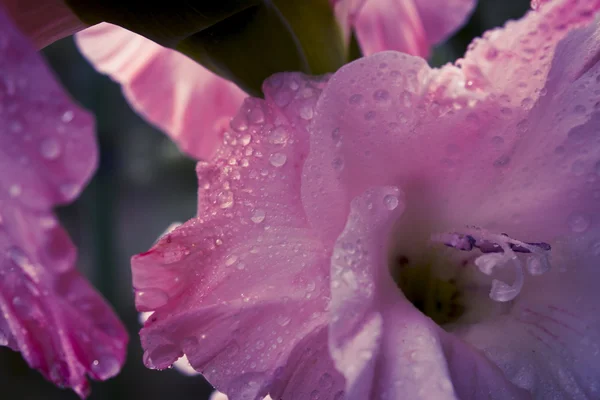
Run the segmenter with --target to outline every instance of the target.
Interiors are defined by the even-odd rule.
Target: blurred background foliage
[[[77,51],[72,38],[67,38],[43,50],[45,57],[72,96],[96,115],[98,140],[101,152],[99,169],[90,184],[76,202],[57,211],[79,250],[78,267],[113,306],[127,327],[131,337],[127,361],[121,374],[106,383],[92,382],[91,400],[143,399],[148,400],[170,399],[174,396],[179,400],[206,400],[212,391],[211,386],[199,376],[189,377],[172,370],[160,372],[146,369],[142,363],[142,353],[137,333],[140,327],[133,302],[129,264],[129,258],[134,254],[146,251],[172,222],[187,220],[194,215],[196,207],[196,179],[193,161],[187,158],[159,131],[146,123],[130,109],[120,92],[120,87],[106,77],[96,73]],[[468,23],[447,42],[434,49],[430,62],[435,67],[461,57],[471,40],[491,28],[503,25],[507,20],[521,17],[529,7],[529,0],[481,0]],[[0,346],[0,398],[7,400],[19,399],[30,400],[74,400],[78,398],[73,392],[56,388],[27,366],[18,354]]]

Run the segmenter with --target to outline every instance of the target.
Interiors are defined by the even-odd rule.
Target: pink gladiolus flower
[[[97,150],[93,132],[93,119],[64,93],[27,39],[18,30],[0,4],[0,136],[2,153],[0,169],[0,298],[0,345],[19,351],[30,366],[39,370],[45,377],[61,387],[69,387],[83,397],[90,391],[86,376],[103,381],[117,374],[125,358],[126,332],[110,308],[74,268],[76,254],[74,246],[52,212],[54,206],[72,201],[87,182],[96,166]],[[52,36],[57,31],[49,29]]]
[[[108,74],[123,86],[123,93],[134,109],[150,122],[156,125],[173,139],[185,153],[197,159],[207,159],[214,153],[231,118],[240,106],[246,94],[234,84],[216,75],[177,51],[165,48],[139,35],[114,25],[106,23],[102,23],[76,34],[76,38],[79,49],[99,71]]]
[[[379,53],[346,66],[326,80],[281,73],[265,82],[265,100],[246,100],[212,163],[198,163],[199,191],[198,216],[162,237],[150,250],[131,259],[137,309],[152,312],[140,334],[145,353],[144,361],[150,368],[166,368],[185,353],[191,365],[231,399],[261,399],[268,394],[277,399],[546,399],[599,398],[600,389],[600,319],[597,284],[600,249],[600,194],[598,130],[600,83],[598,1],[554,0],[474,42],[462,61],[433,70],[422,59],[393,52]]]

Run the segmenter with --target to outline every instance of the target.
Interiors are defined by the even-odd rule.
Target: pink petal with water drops
[[[38,49],[46,46],[60,39],[71,35],[85,28],[85,26],[66,4],[64,0],[47,0],[43,1],[33,0],[1,0],[0,3],[21,32],[25,34],[34,44]]]
[[[301,202],[299,186],[301,169],[308,150],[308,133],[305,128],[313,117],[314,105],[325,83],[320,80],[310,80],[300,74],[285,74],[271,78],[264,87],[266,100],[248,99],[232,122],[232,130],[225,134],[224,143],[211,163],[200,162],[197,169],[200,187],[198,216],[165,235],[148,251],[132,258],[132,271],[138,311],[154,311],[140,333],[145,353],[144,360],[147,367],[163,369],[169,366],[184,354],[195,369],[199,371],[219,390],[233,399],[261,399],[270,392],[277,398],[308,399],[312,391],[318,390],[326,399],[343,389],[343,380],[330,363],[327,369],[327,353],[328,253],[307,225]]]
[[[90,177],[96,166],[97,153],[92,118],[68,98],[30,44],[16,29],[5,13],[0,9],[0,125],[1,129],[0,184],[0,295],[0,344],[21,352],[27,363],[59,386],[71,388],[83,397],[90,391],[86,375],[94,379],[107,379],[117,374],[125,358],[126,332],[110,308],[74,268],[76,253],[72,243],[52,213],[52,207],[73,200]]]
[[[246,94],[232,83],[219,77],[180,53],[163,47],[141,36],[114,25],[102,23],[76,34],[76,41],[80,50],[98,71],[107,74],[122,86],[124,94],[134,109],[150,122],[156,125],[171,137],[178,145],[182,151],[197,159],[207,159],[213,154],[231,118],[239,108]]]
[[[370,55],[380,51],[395,50],[418,56],[427,57],[430,47],[442,41],[465,23],[475,6],[475,0],[453,0],[449,1],[413,0],[368,0],[358,13],[355,22],[356,34],[364,55]]]
[[[440,198],[440,214],[452,216],[462,222],[474,213],[488,213],[477,218],[493,218],[499,211],[512,218],[518,207],[523,229],[535,226],[529,218],[538,219],[542,208],[553,215],[560,213],[564,217],[549,219],[543,223],[558,233],[573,209],[564,207],[573,190],[583,188],[594,153],[579,154],[592,138],[584,133],[586,125],[577,126],[589,120],[594,107],[594,71],[590,71],[576,84],[567,85],[570,91],[556,85],[570,83],[576,74],[558,75],[573,54],[565,52],[566,46],[556,46],[569,31],[590,21],[597,3],[574,5],[567,0],[529,14],[520,21],[510,23],[508,28],[484,35],[487,39],[476,39],[474,48],[467,54],[460,69],[451,65],[432,70],[422,59],[395,53],[383,53],[348,65],[335,74],[320,100],[308,161],[302,187],[305,208],[312,223],[325,229],[322,235],[331,238],[340,232],[348,213],[350,200],[372,185],[419,185],[417,189],[406,194],[416,193],[425,198]],[[497,52],[492,61],[484,56],[492,47]],[[330,188],[317,199],[314,194],[323,187]],[[539,52],[532,56],[529,49],[532,43]],[[574,169],[581,177],[576,180],[568,170]],[[501,51],[506,42],[519,44]],[[556,185],[556,177],[563,177],[564,185]],[[590,85],[585,92],[577,89],[579,85]],[[556,115],[554,120],[547,115]]]

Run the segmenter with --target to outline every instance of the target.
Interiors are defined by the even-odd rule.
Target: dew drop
[[[275,167],[281,167],[286,163],[287,159],[286,155],[282,153],[274,153],[270,156],[269,160],[271,165]]]
[[[291,321],[291,319],[289,316],[285,315],[279,315],[278,317],[277,315],[276,321],[278,325],[283,327],[288,325]]]
[[[373,95],[374,100],[378,102],[383,102],[388,100],[389,98],[389,93],[387,90],[381,89],[380,90],[376,90]]]
[[[596,241],[591,244],[590,249],[593,255],[596,256],[600,256],[600,241]]]
[[[234,203],[234,196],[232,192],[230,191],[222,191],[217,195],[219,206],[220,208],[225,209],[232,207]]]
[[[11,197],[17,197],[21,195],[22,191],[22,187],[18,184],[14,184],[9,187],[9,193]]]
[[[364,116],[365,120],[369,121],[374,120],[376,116],[376,112],[374,111],[368,111]]]
[[[574,213],[569,216],[568,220],[568,224],[572,231],[577,233],[581,233],[586,231],[589,227],[591,223],[590,218],[584,214],[578,213]]]
[[[264,221],[266,214],[264,210],[260,209],[255,209],[251,218],[251,219],[254,223],[258,224]]]
[[[332,166],[334,169],[335,170],[339,172],[343,170],[345,164],[343,158],[339,157],[337,157],[332,160]]]
[[[260,124],[264,122],[264,113],[259,107],[253,109],[250,113],[248,118],[251,123],[256,124]]]
[[[333,386],[333,377],[329,373],[325,373],[320,377],[318,382],[320,386],[326,389],[327,389]]]
[[[226,258],[225,263],[226,266],[230,266],[234,264],[238,259],[239,258],[235,255],[233,254]]]
[[[54,160],[60,156],[61,149],[60,145],[56,139],[52,138],[46,138],[41,142],[40,147],[40,152],[43,157],[48,160]]]
[[[64,112],[61,117],[61,121],[65,123],[68,123],[72,121],[74,117],[74,115],[73,111],[69,111],[71,110]]]
[[[307,106],[303,106],[299,111],[299,114],[301,118],[305,120],[309,120],[313,118],[314,112],[312,107],[308,105],[305,105]]]
[[[242,146],[247,146],[252,140],[252,136],[249,134],[245,134],[240,137],[240,142]]]
[[[99,358],[93,361],[90,367],[91,369],[96,375],[99,380],[105,380],[114,376],[119,372],[121,367],[120,362],[116,358],[109,355],[99,357]]]
[[[320,398],[320,392],[317,390],[313,390],[310,395],[310,400],[319,400]]]
[[[389,194],[383,198],[383,202],[386,208],[391,211],[392,210],[396,209],[399,203],[398,199],[395,195]]]
[[[269,141],[274,144],[284,144],[286,143],[289,136],[289,135],[286,129],[280,126],[275,128],[268,137]]]
[[[62,184],[60,187],[60,191],[67,201],[73,199],[78,195],[79,191],[79,186],[75,184],[71,183],[65,183],[67,184]]]
[[[350,95],[349,102],[350,104],[355,105],[359,105],[363,100],[363,96],[360,94],[355,94],[351,96]]]

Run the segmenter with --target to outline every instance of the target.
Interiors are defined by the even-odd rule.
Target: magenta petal
[[[230,399],[261,399],[270,392],[276,393],[275,398],[309,399],[313,390],[320,390],[324,399],[329,398],[342,389],[341,377],[327,361],[326,330],[329,295],[328,254],[307,224],[302,206],[299,185],[302,165],[308,151],[308,133],[306,128],[314,114],[314,107],[324,85],[321,80],[310,80],[299,74],[281,74],[269,79],[264,88],[266,100],[247,99],[231,124],[232,130],[225,134],[224,143],[211,163],[200,162],[197,169],[199,180],[199,216],[165,235],[147,252],[132,257],[132,271],[138,311],[154,311],[140,333],[145,353],[144,360],[147,367],[166,368],[184,354],[194,368],[202,373],[220,391],[228,395]],[[325,364],[315,366],[316,360]]]
[[[34,0],[0,0],[0,6],[4,7],[6,11],[18,28],[22,32],[32,41],[37,48],[42,48],[60,39],[71,35],[85,27],[85,26],[66,4],[64,0],[46,0],[42,1]]]
[[[60,386],[70,387],[83,397],[90,391],[85,375],[98,379],[106,379],[117,374],[124,360],[127,337],[124,329],[109,307],[73,267],[76,257],[74,246],[51,212],[53,206],[71,201],[76,197],[95,169],[97,154],[92,118],[69,99],[26,39],[20,35],[6,15],[0,10],[0,99],[1,152],[0,177],[0,260],[0,345],[7,345],[21,353],[30,366],[41,371],[44,376]]]
[[[246,94],[232,83],[214,74],[182,54],[173,50],[165,48],[141,36],[114,25],[102,23],[76,34],[76,40],[80,50],[99,71],[109,75],[123,87],[123,92],[133,108],[149,121],[157,126],[170,136],[184,152],[197,159],[207,159],[213,154],[221,140],[230,118],[237,112]]]
[[[426,32],[428,43],[432,45],[442,42],[465,23],[475,8],[478,0],[414,0],[417,9],[422,22],[423,27]]]

